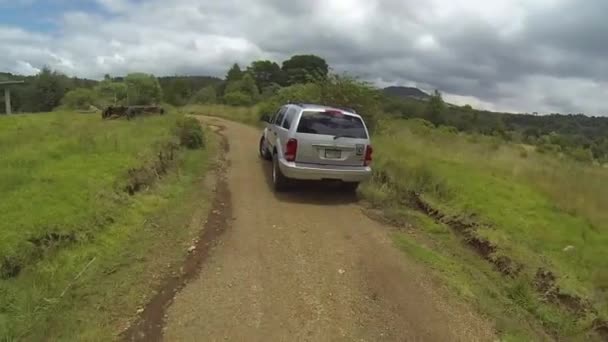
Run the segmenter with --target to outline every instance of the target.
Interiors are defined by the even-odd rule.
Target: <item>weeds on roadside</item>
[[[608,193],[601,184],[608,184],[608,173],[606,169],[552,154],[535,152],[520,145],[505,143],[493,137],[461,134],[446,128],[435,129],[430,123],[417,119],[381,122],[373,140],[375,149],[373,178],[360,189],[363,197],[390,214],[401,211],[395,208],[411,205],[410,194],[417,193],[440,212],[444,221],[457,220],[473,221],[487,228],[475,231],[474,235],[486,240],[497,249],[497,256],[506,256],[524,267],[522,272],[513,279],[501,276],[498,284],[477,284],[477,291],[499,291],[505,293],[506,302],[490,296],[481,298],[480,306],[487,312],[499,310],[494,316],[500,322],[512,307],[517,307],[523,317],[533,317],[548,331],[559,336],[580,336],[590,329],[594,318],[608,318],[608,304],[605,287],[597,270],[608,269],[608,251],[604,248],[608,240],[608,232],[599,227],[608,227],[608,216],[601,206],[608,202]],[[533,287],[535,272],[542,268],[550,269],[557,277],[556,285],[565,296],[571,295],[593,304],[596,314],[581,315],[544,301]],[[444,235],[430,235],[438,248],[432,252],[444,255],[449,248],[453,257],[467,259],[467,252],[454,252],[458,245]],[[456,273],[445,265],[441,264],[448,277],[456,277],[458,285],[464,282],[478,282],[480,269],[464,266]],[[516,334],[522,333],[512,322],[506,324]]]

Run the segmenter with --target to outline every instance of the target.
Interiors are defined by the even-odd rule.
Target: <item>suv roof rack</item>
[[[357,114],[357,113],[354,109],[346,107],[337,107],[335,108],[339,109],[352,113]]]
[[[296,102],[288,101],[287,105],[288,104],[295,105],[301,107],[305,107],[305,104],[304,104],[300,102]]]

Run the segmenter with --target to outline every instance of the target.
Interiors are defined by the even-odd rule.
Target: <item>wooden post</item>
[[[10,90],[8,86],[7,85],[4,89],[5,103],[5,111],[7,115],[10,115],[11,113],[11,109],[10,94]]]

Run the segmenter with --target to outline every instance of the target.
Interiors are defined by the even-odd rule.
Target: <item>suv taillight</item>
[[[371,145],[367,145],[365,153],[364,166],[370,166],[372,161],[372,156],[373,150]]]
[[[289,139],[286,145],[286,147],[284,155],[285,159],[290,162],[295,161],[296,157],[298,144],[297,140],[292,138],[293,139]]]

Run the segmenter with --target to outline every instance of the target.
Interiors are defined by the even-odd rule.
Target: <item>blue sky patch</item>
[[[76,11],[99,14],[103,14],[103,10],[95,1],[89,0],[41,0],[21,0],[6,1],[0,0],[0,25],[5,26],[19,27],[28,31],[47,33],[52,33],[58,29],[63,14],[67,12]]]

